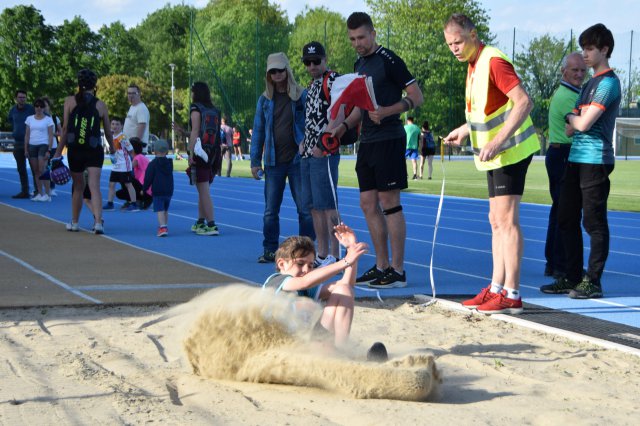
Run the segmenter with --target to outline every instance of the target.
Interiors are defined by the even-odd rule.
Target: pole
[[[512,48],[512,54],[511,56],[512,60],[515,60],[515,44],[516,32],[516,28],[514,27],[513,31]]]
[[[171,118],[172,122],[171,131],[171,136],[172,146],[175,152],[176,147],[175,142],[175,134],[174,127],[173,123],[175,122],[174,115],[174,93],[175,89],[174,82],[174,70],[176,66],[175,64],[171,63],[169,65],[171,69]]]
[[[626,108],[630,108],[631,99],[632,93],[631,83],[632,69],[632,63],[633,41],[633,30],[631,30],[630,52],[629,59],[628,85],[627,103]]]

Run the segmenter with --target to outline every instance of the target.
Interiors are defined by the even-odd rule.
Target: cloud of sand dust
[[[313,328],[321,314],[321,306],[290,294],[282,293],[276,294],[271,290],[239,285],[231,285],[211,290],[190,302],[176,307],[171,315],[181,314],[181,323],[186,326],[182,341],[187,360],[194,373],[208,378],[316,387],[339,392],[357,398],[378,398],[423,401],[432,395],[440,381],[432,355],[418,354],[380,364],[353,360],[342,354],[320,349],[322,344],[310,340]]]

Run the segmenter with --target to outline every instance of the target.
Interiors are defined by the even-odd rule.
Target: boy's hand
[[[343,223],[334,226],[335,233],[334,234],[339,243],[348,249],[357,242],[357,240],[354,231],[348,226]]]
[[[359,257],[368,252],[368,245],[363,242],[353,243],[348,249],[344,257],[349,263],[353,263],[357,261]]]

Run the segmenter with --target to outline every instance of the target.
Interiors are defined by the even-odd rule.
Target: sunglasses
[[[267,72],[271,75],[277,74],[278,73],[282,73],[286,71],[286,69],[271,69]]]
[[[305,66],[309,66],[312,64],[317,66],[318,64],[319,66],[322,60],[320,59],[304,59],[303,62]]]

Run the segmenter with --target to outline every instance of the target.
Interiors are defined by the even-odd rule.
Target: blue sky
[[[526,2],[510,0],[480,0],[481,5],[489,12],[491,29],[498,37],[498,44],[511,56],[513,28],[516,27],[516,49],[533,37],[546,33],[567,39],[572,28],[576,35],[590,25],[601,22],[613,31],[616,42],[612,62],[616,67],[628,69],[631,30],[634,30],[634,67],[640,68],[640,2],[635,0],[534,0]],[[150,13],[168,3],[175,4],[183,3],[203,7],[208,0],[188,0],[180,1],[170,0],[41,0],[29,1],[3,0],[2,7],[10,7],[19,4],[32,4],[40,10],[48,24],[59,25],[66,19],[71,19],[78,14],[96,31],[100,26],[119,20],[129,27],[137,25]],[[325,6],[328,10],[337,11],[346,16],[354,10],[367,10],[364,0],[281,0],[277,1],[288,14],[291,20],[304,9],[305,3],[311,7]]]

